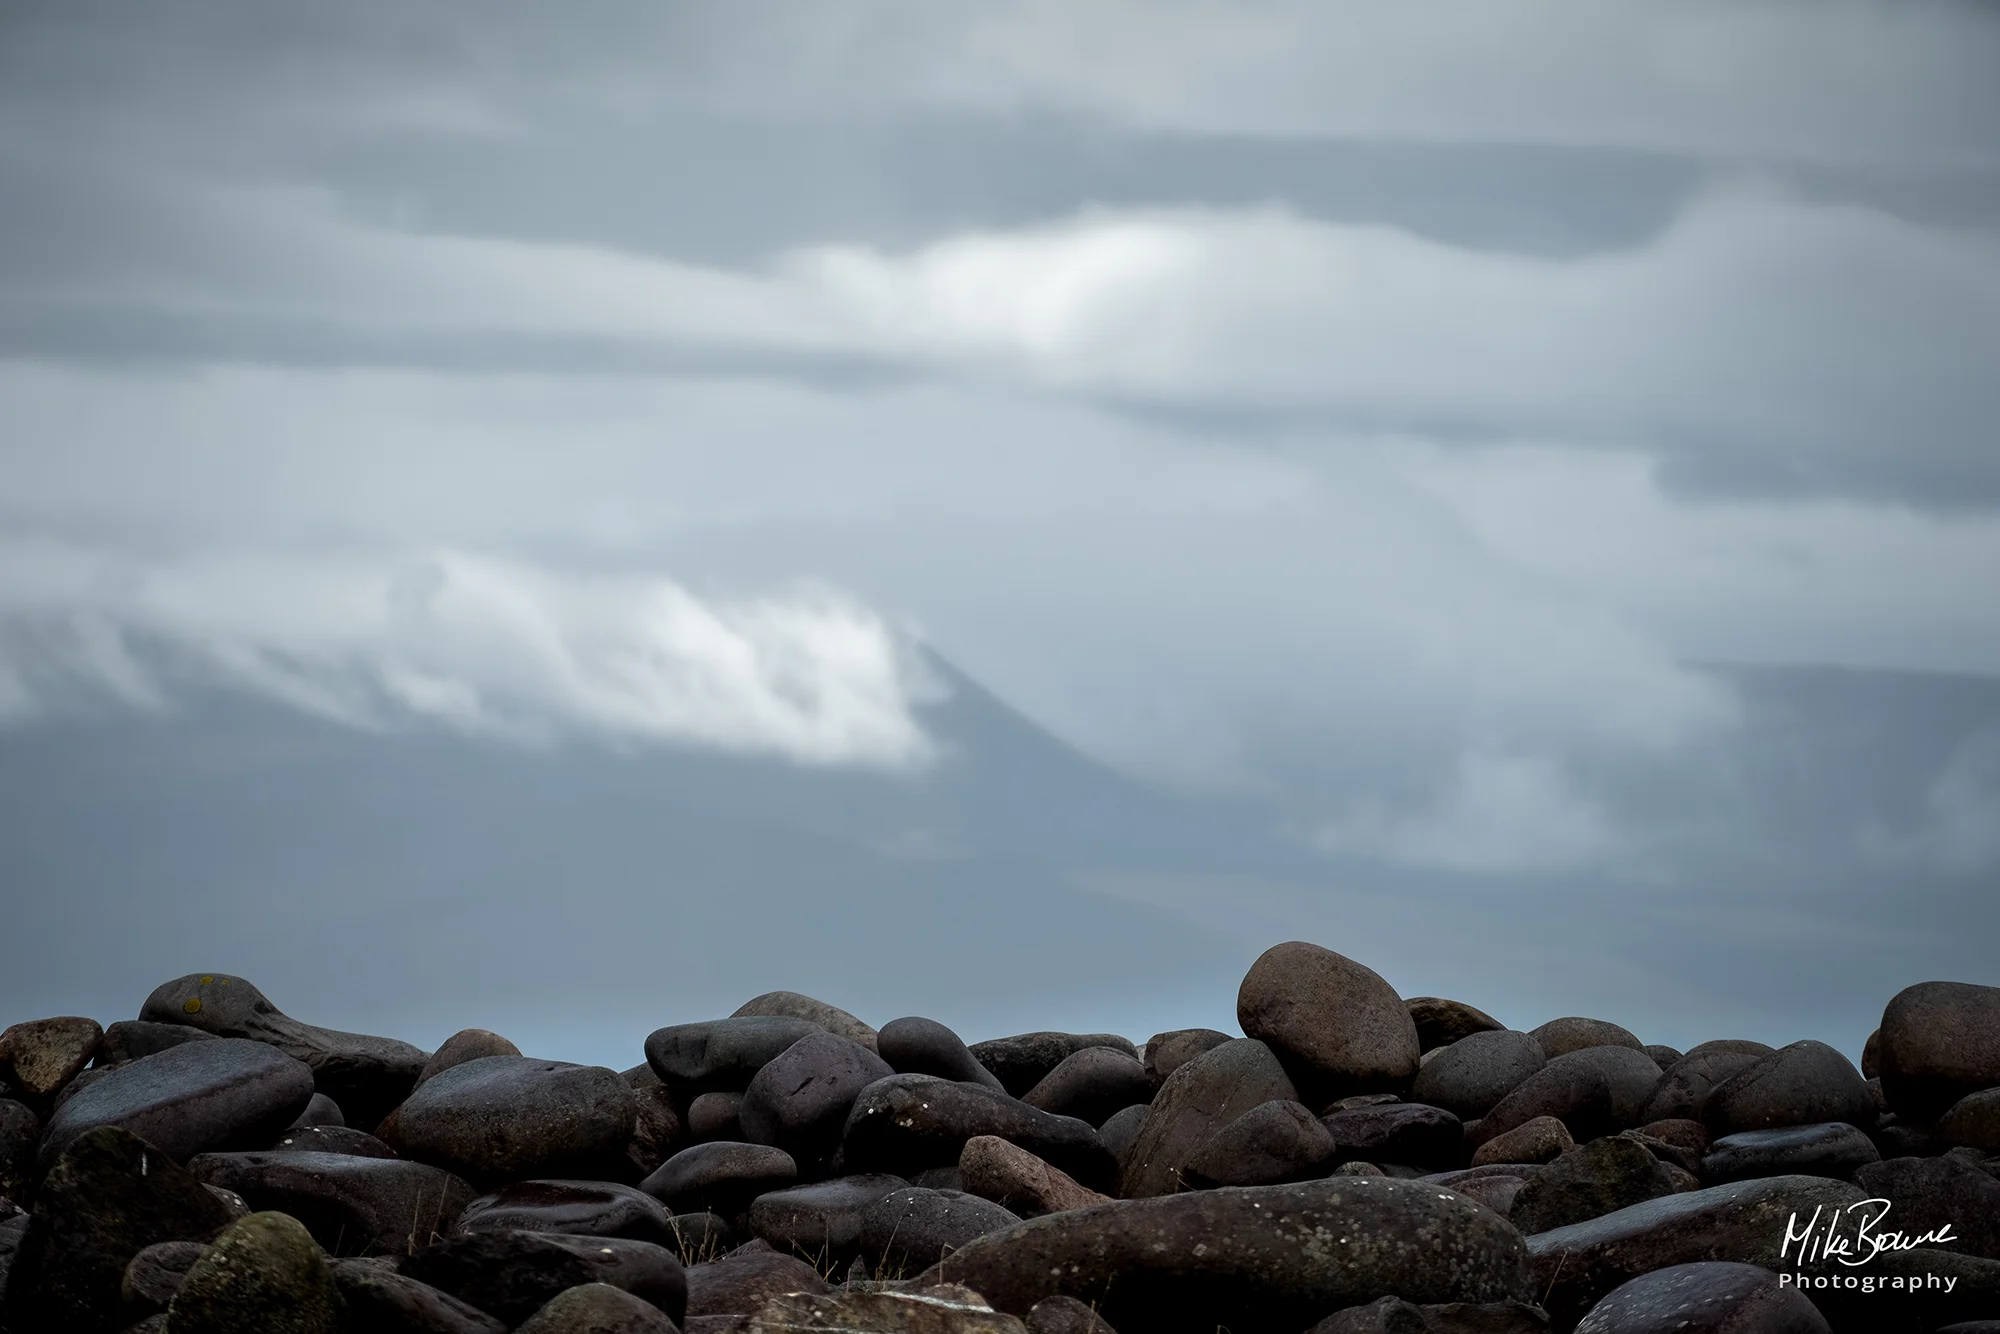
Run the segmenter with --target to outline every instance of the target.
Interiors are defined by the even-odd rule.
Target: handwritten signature
[[[1909,1233],[1879,1227],[1890,1211],[1890,1200],[1876,1198],[1830,1209],[1818,1205],[1801,1229],[1798,1215],[1795,1211],[1788,1220],[1780,1252],[1780,1261],[1793,1257],[1794,1264],[1805,1265],[1820,1260],[1834,1260],[1851,1267],[1864,1266],[1885,1251],[1901,1251],[1960,1240],[1952,1234],[1950,1222],[1929,1231]],[[1852,1219],[1852,1231],[1843,1231],[1843,1222]],[[1796,1242],[1798,1249],[1796,1257],[1790,1255]]]

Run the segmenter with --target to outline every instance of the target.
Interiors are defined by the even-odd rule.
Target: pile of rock
[[[759,996],[728,1018],[663,1027],[645,1041],[645,1063],[623,1072],[529,1057],[492,1032],[462,1031],[435,1052],[293,1021],[242,978],[193,974],[155,990],[136,1020],[42,1019],[0,1033],[0,1327],[13,1333],[614,1334],[828,1330],[1320,1334],[1581,1331],[1598,1334],[1999,1329],[2000,1313],[2000,988],[1925,982],[1894,997],[1858,1068],[1823,1043],[1707,1042],[1683,1054],[1596,1019],[1562,1018],[1521,1033],[1458,1001],[1402,998],[1371,969],[1317,946],[1290,942],[1263,954],[1241,984],[1237,1037],[1209,1029],[1159,1033],[1141,1048],[1114,1034],[1033,1033],[967,1046],[943,1024],[910,1017],[874,1029],[842,1010],[791,992]],[[1906,1243],[1869,1255],[1857,1223]]]

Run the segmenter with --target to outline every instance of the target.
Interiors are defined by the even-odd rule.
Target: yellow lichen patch
[[[203,985],[212,984],[214,980],[213,976],[203,976],[200,980]]]
[[[200,999],[191,997],[184,1004],[183,1008],[185,1013],[192,1014],[198,1013],[202,1007]]]

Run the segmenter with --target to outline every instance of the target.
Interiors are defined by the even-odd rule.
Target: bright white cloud
[[[829,591],[805,589],[756,599],[703,598],[667,579],[556,574],[517,563],[449,551],[402,562],[373,555],[333,558],[240,549],[137,561],[42,542],[0,548],[0,665],[18,685],[12,713],[29,712],[36,675],[46,689],[86,682],[129,704],[160,708],[170,701],[173,678],[194,663],[198,674],[360,727],[390,726],[413,719],[513,741],[580,733],[618,743],[670,743],[776,755],[800,763],[904,767],[924,763],[932,750],[913,707],[935,689],[909,644],[867,608]]]

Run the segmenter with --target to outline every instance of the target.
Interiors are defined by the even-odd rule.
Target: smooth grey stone
[[[313,1097],[313,1073],[302,1063],[264,1043],[238,1039],[224,1039],[176,1046],[113,1069],[66,1101],[51,1118],[43,1137],[39,1158],[46,1163],[87,1129],[110,1125],[128,1130],[179,1162],[202,1152],[266,1144],[295,1119]]]

